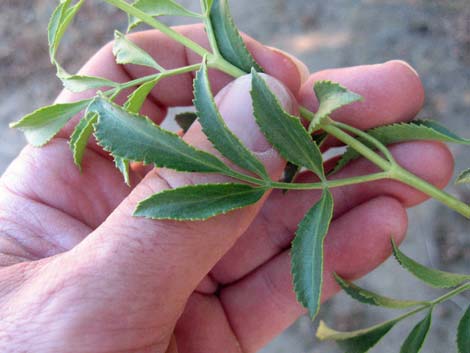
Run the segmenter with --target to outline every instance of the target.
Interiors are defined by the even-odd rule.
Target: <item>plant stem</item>
[[[409,185],[417,190],[421,191],[439,201],[462,215],[470,220],[470,206],[461,201],[453,196],[443,191],[413,174],[401,167],[397,168],[392,168],[391,173],[392,178]]]
[[[370,148],[365,145],[353,137],[343,131],[339,128],[334,125],[330,124],[326,124],[323,128],[326,132],[334,136],[338,139],[351,147],[375,164],[383,170],[386,171],[390,170],[391,166],[390,162],[385,160],[378,154]]]
[[[169,37],[182,44],[190,49],[202,57],[205,55],[211,54],[207,50],[195,42],[186,37],[149,15],[135,7],[123,0],[103,0],[106,2],[115,6],[116,7],[146,23],[152,27],[160,31]]]
[[[160,77],[161,78],[168,77],[176,75],[199,70],[202,64],[198,62],[198,64],[191,65],[169,70],[166,70],[160,73],[144,76],[125,83],[121,84],[117,87],[104,92],[108,95],[113,95],[120,92],[124,89],[139,85],[153,80]]]
[[[342,129],[350,132],[360,137],[374,145],[378,150],[382,152],[387,159],[392,163],[395,163],[395,159],[386,146],[382,144],[379,140],[365,132],[352,126],[339,122],[334,121],[328,118],[329,122]]]
[[[273,188],[280,189],[301,190],[322,189],[326,186],[330,188],[340,187],[379,180],[389,178],[390,176],[388,172],[384,172],[348,178],[335,180],[328,180],[324,182],[312,183],[291,183],[273,182],[269,185]]]
[[[200,0],[200,5],[204,12],[203,20],[205,28],[213,54],[217,57],[221,56],[217,42],[215,36],[212,25],[212,23],[209,17],[210,13],[209,9],[206,8],[204,0]]]
[[[441,296],[430,302],[432,305],[436,305],[446,301],[459,294],[468,290],[470,290],[470,283],[466,283],[445,294]]]
[[[470,283],[466,283],[451,291],[429,302],[425,302],[423,305],[418,307],[395,318],[379,324],[373,326],[368,329],[381,326],[385,324],[393,322],[397,323],[422,311],[433,307],[444,302],[465,291],[470,290]]]
[[[466,218],[470,218],[470,207],[461,201],[431,184],[418,177],[396,164],[392,164],[384,159],[368,147],[363,144],[334,125],[329,124],[322,127],[327,132],[353,148],[363,156],[378,166],[385,171],[390,173],[390,178],[400,181],[438,200],[450,208],[461,214]]]

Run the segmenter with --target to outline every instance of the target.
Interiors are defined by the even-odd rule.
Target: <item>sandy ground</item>
[[[307,63],[312,71],[333,67],[377,63],[398,58],[410,62],[420,74],[427,91],[427,101],[421,117],[432,117],[470,138],[470,0],[335,0],[325,1],[303,0],[286,1],[278,0],[233,0],[232,5],[235,18],[242,29],[261,41],[294,53]],[[51,102],[61,88],[47,57],[46,23],[56,1],[51,0],[3,0],[0,4],[0,139],[0,174],[24,145],[24,138],[15,131],[8,129],[7,124],[38,107]],[[410,232],[403,249],[422,262],[444,269],[466,272],[470,261],[470,239],[468,235],[468,224],[460,217],[432,201],[410,212]],[[78,69],[95,50],[112,38],[112,27],[124,29],[125,16],[106,5],[87,2],[60,53],[63,64],[71,71]],[[389,260],[385,265],[361,281],[362,285],[379,292],[404,298],[434,298],[441,291],[429,290],[412,278]],[[323,307],[320,317],[334,327],[345,330],[367,326],[393,316],[395,313],[360,305],[340,295]],[[263,351],[263,353],[326,353],[341,352],[334,344],[317,342],[313,336],[317,322],[311,324],[307,318],[302,318]],[[422,352],[442,353],[454,351],[456,323],[469,298],[462,297],[437,309],[431,335]],[[396,327],[373,352],[398,352],[401,343],[412,326],[412,322]],[[452,146],[456,159],[456,171],[470,166],[470,154],[464,148]],[[470,189],[449,187],[451,191],[470,202]],[[196,8],[197,0],[179,1],[191,8]],[[171,19],[167,23],[178,24],[183,22]]]

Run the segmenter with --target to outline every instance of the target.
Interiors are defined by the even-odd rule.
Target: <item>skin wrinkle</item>
[[[109,204],[97,204],[97,199],[92,197],[89,193],[83,193],[77,190],[76,180],[76,175],[64,174],[68,168],[63,168],[60,173],[54,175],[61,181],[57,184],[64,186],[62,191],[70,195],[64,198],[82,202],[82,198],[75,198],[75,194],[80,193],[83,198],[84,195],[87,199],[83,201],[84,206],[78,206],[74,203],[74,208],[75,212],[65,211],[59,208],[52,206],[42,197],[36,191],[34,187],[19,185],[9,185],[7,181],[10,180],[16,183],[22,178],[14,177],[17,172],[13,169],[13,177],[11,176],[12,170],[8,169],[6,174],[8,178],[4,178],[4,185],[10,192],[27,200],[30,200],[54,209],[65,214],[70,217],[77,219],[77,216],[84,225],[91,229],[96,228],[96,224],[92,224],[86,221],[85,213],[94,214],[98,214],[100,210],[114,208]],[[41,166],[37,165],[35,154],[31,153],[22,152],[21,156],[27,161],[31,163],[30,170],[41,170]],[[51,148],[62,148],[68,146],[67,140],[61,138],[55,138],[52,142]],[[94,154],[97,158],[104,158],[94,150],[89,150],[89,152]],[[90,206],[96,208],[96,211],[90,211]],[[72,169],[72,174],[76,173],[76,169]],[[69,151],[67,147],[65,151]]]
[[[239,337],[230,319],[230,317],[227,312],[222,300],[218,295],[217,297],[218,303],[219,303],[224,315],[228,326],[233,336],[238,343],[238,348],[240,353],[249,353],[243,347],[243,346]]]
[[[25,253],[32,255],[27,259],[32,260],[37,260],[46,256],[50,256],[68,250],[56,242],[53,242],[50,236],[43,236],[48,233],[47,226],[42,225],[42,219],[36,217],[35,212],[27,212],[30,217],[28,221],[19,223],[9,216],[9,210],[3,217],[0,211],[0,218],[4,221],[0,224],[4,225],[6,221],[12,225],[12,229],[8,232],[6,232],[10,239],[13,239],[21,248]],[[28,209],[35,204],[42,209],[47,209],[62,214],[64,213],[45,204],[25,197],[17,193],[13,190],[9,189],[8,185],[4,184],[2,186],[6,192],[10,193],[14,197],[19,199],[18,202],[22,203],[26,209]],[[14,234],[18,231],[24,234],[24,228],[29,227],[29,234],[27,238],[34,239],[45,245],[38,249],[38,245],[30,244],[28,246],[28,241],[26,240],[21,241],[19,236]],[[36,219],[42,229],[39,229],[30,222],[31,219]],[[15,255],[19,257],[24,257],[24,255],[14,253],[9,255]],[[0,249],[0,253],[2,253],[1,247]],[[49,250],[45,251],[46,247]]]

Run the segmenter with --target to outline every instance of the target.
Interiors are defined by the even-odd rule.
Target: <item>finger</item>
[[[424,100],[424,90],[419,77],[414,69],[403,61],[394,60],[383,64],[359,66],[321,71],[313,74],[307,82],[302,86],[299,96],[299,102],[313,111],[317,111],[318,103],[313,88],[315,82],[322,80],[330,80],[341,84],[364,98],[363,102],[358,102],[345,106],[332,114],[332,119],[363,129],[367,129],[382,125],[411,120],[421,110]]]
[[[169,170],[161,169],[152,171],[146,177],[111,215],[104,224],[82,242],[73,252],[74,259],[80,264],[88,263],[92,257],[94,266],[89,270],[103,274],[103,278],[101,291],[114,298],[123,296],[127,299],[130,295],[134,303],[159,311],[164,306],[164,312],[158,319],[166,318],[175,320],[182,309],[185,301],[212,267],[244,232],[256,215],[263,201],[251,206],[201,222],[154,221],[142,218],[131,217],[138,202],[157,192],[183,185],[213,182],[227,182],[227,178],[215,175],[177,173]],[[285,163],[266,141],[257,126],[252,114],[250,93],[251,83],[251,76],[243,76],[221,92],[217,98],[219,109],[227,124],[239,137],[263,162],[272,178],[279,178],[283,170]],[[199,124],[195,123],[184,137],[186,141],[201,149],[208,150],[215,153],[210,143],[202,132]],[[286,109],[293,111],[295,104],[288,91],[280,82],[267,76],[268,82]],[[120,283],[126,283],[126,288],[115,289],[117,284],[112,282],[112,278],[119,278]]]
[[[292,324],[297,318],[305,313],[305,309],[298,304],[292,285],[289,250],[286,250],[261,267],[244,279],[223,289],[220,294],[221,301],[234,331],[238,338],[244,352],[255,352]],[[366,274],[384,261],[391,254],[390,237],[392,233],[398,243],[403,239],[407,224],[406,212],[400,203],[392,198],[380,197],[355,208],[333,222],[325,242],[325,257],[324,280],[322,296],[323,301],[329,298],[339,290],[332,276],[333,271],[349,279],[357,278]]]
[[[235,245],[215,267],[211,273],[212,277],[220,283],[225,284],[234,282],[245,276],[280,252],[289,247],[298,224],[309,209],[321,197],[321,191],[316,190],[306,191],[297,191],[291,190],[286,194],[281,191],[275,191],[266,202],[261,213]],[[453,159],[451,153],[445,145],[439,143],[420,141],[399,144],[391,147],[391,151],[398,163],[423,179],[440,188],[447,185],[452,176],[453,168]],[[334,217],[338,217],[364,202],[382,196],[390,196],[400,201],[404,207],[412,207],[426,200],[428,196],[400,182],[387,180],[373,182],[332,189],[335,204]],[[352,163],[336,175],[332,179],[342,179],[360,175],[372,174],[379,170],[372,164],[363,158]],[[307,172],[302,174],[295,181],[300,183],[316,182],[317,178],[311,173]]]

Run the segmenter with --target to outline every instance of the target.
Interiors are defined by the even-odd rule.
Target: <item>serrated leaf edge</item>
[[[139,202],[139,203],[134,211],[134,216],[136,216],[148,219],[159,220],[164,220],[187,221],[204,221],[213,217],[220,215],[224,215],[233,211],[247,207],[247,205],[243,206],[239,206],[231,208],[222,212],[216,213],[210,216],[206,217],[150,217],[139,215],[137,214],[143,203],[150,200],[155,197],[163,194],[167,194],[175,191],[176,190],[181,190],[193,188],[198,187],[211,186],[215,185],[220,186],[228,186],[237,185],[250,186],[246,184],[234,183],[205,183],[203,184],[198,184],[188,185],[180,187],[173,189],[167,189],[152,195],[149,197]],[[252,189],[257,190],[262,190],[263,192],[258,200],[260,200],[268,189],[261,187],[252,187]]]

